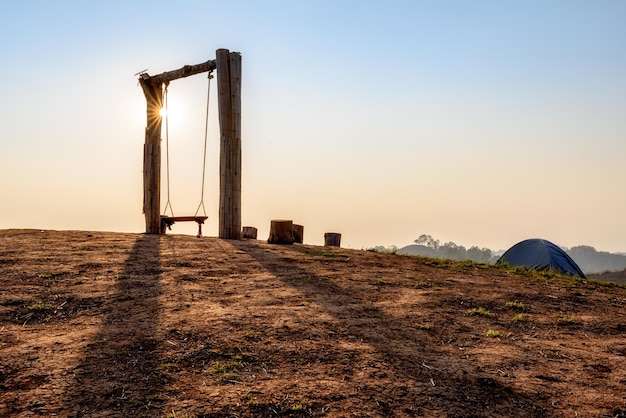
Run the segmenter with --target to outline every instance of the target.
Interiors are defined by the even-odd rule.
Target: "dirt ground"
[[[0,230],[0,417],[262,417],[285,416],[366,417],[626,417],[626,287],[458,262],[302,245],[280,246],[254,240],[233,241],[210,238],[73,231]]]

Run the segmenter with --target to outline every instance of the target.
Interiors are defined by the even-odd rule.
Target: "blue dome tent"
[[[551,242],[541,239],[529,239],[518,243],[510,248],[498,259],[497,264],[501,264],[506,262],[512,266],[524,266],[538,271],[550,269],[562,273],[585,278],[585,276],[581,269],[567,253],[559,247]]]

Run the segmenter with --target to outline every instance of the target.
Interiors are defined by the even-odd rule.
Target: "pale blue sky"
[[[230,1],[131,2],[37,1],[3,2],[0,6],[0,193],[0,228],[27,228],[144,231],[141,176],[146,104],[134,73],[146,69],[151,75],[214,58],[217,47],[242,52],[243,224],[259,227],[260,238],[267,238],[270,219],[286,218],[305,225],[305,243],[321,244],[324,232],[342,232],[344,246],[406,245],[423,233],[462,245],[504,249],[526,238],[541,237],[565,246],[585,244],[606,251],[626,251],[626,198],[623,183],[626,178],[626,2],[622,1]],[[199,202],[206,76],[175,81],[170,87],[171,198],[176,215],[193,214]],[[217,105],[212,107],[205,201],[209,218],[205,233],[217,236],[218,168]],[[175,225],[175,232],[194,233],[193,225]]]

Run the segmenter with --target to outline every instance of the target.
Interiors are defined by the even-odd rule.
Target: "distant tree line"
[[[429,235],[423,234],[414,240],[415,245],[410,245],[399,249],[395,246],[388,247],[378,246],[370,249],[377,252],[399,254],[414,255],[457,260],[470,260],[479,263],[495,263],[499,257],[491,249],[474,246],[469,248],[450,242],[443,243]],[[585,273],[597,273],[609,271],[620,271],[626,269],[626,255],[597,251],[594,247],[581,245],[569,249],[563,248]]]
[[[468,249],[462,245],[458,245],[453,242],[448,242],[441,244],[439,240],[435,239],[431,235],[421,234],[414,242],[418,245],[422,245],[434,251],[438,257],[443,258],[457,260],[470,260],[479,263],[487,263],[492,262],[493,255],[491,250],[487,248],[480,248],[477,246],[473,246]]]
[[[597,251],[594,247],[581,245],[566,250],[566,251],[585,273],[599,273],[607,271],[618,271],[626,268],[626,255],[612,253],[601,251]]]
[[[457,260],[470,260],[479,263],[494,263],[497,259],[490,249],[473,246],[468,249],[461,245],[451,242],[442,243],[438,240],[429,235],[423,234],[413,242],[417,245],[412,245],[398,249],[396,246],[385,247],[380,245],[370,249],[370,250],[382,253],[413,255],[418,255],[437,258],[441,258]]]
[[[626,269],[619,271],[607,271],[600,273],[594,273],[586,275],[588,278],[600,280],[617,283],[617,284],[626,285]]]

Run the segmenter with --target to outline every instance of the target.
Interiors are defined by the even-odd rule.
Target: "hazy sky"
[[[260,239],[267,239],[270,219],[291,219],[305,226],[304,243],[322,244],[324,232],[342,232],[342,246],[364,248],[376,245],[408,245],[422,233],[461,245],[505,249],[526,238],[540,237],[568,247],[585,244],[607,252],[626,251],[626,0],[451,1],[335,0],[324,1],[23,1],[0,4],[0,227],[143,232],[142,183],[145,99],[134,74],[145,69],[152,75],[215,58],[215,49],[225,48],[242,53],[243,224],[258,227]],[[170,84],[170,196],[175,215],[193,215],[200,200],[206,75],[197,75]],[[209,219],[204,234],[217,236],[219,144],[216,95],[212,97],[205,203]],[[194,225],[176,224],[174,232],[195,233]]]

